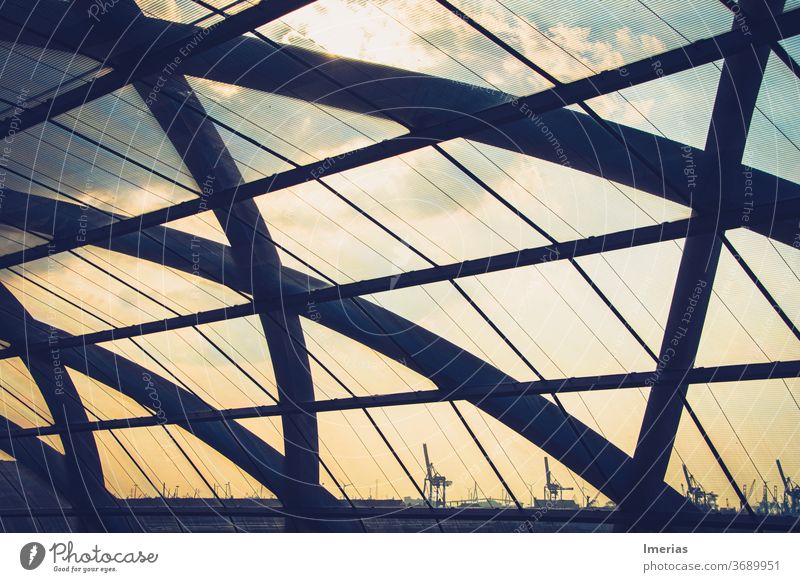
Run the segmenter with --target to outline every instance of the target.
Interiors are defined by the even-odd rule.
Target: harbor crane
[[[718,508],[717,498],[718,500],[718,494],[706,490],[689,471],[684,463],[682,466],[687,485],[686,494],[686,498],[690,500],[696,507],[708,511],[716,511]]]
[[[777,485],[774,486],[772,492],[770,492],[767,481],[763,481],[762,497],[761,501],[755,509],[756,513],[764,515],[777,515],[781,513],[781,507],[777,500]],[[770,501],[770,495],[772,498]]]
[[[423,442],[423,450],[426,469],[426,475],[424,483],[423,492],[424,495],[432,507],[442,507],[446,506],[446,491],[448,486],[452,485],[452,481],[448,480],[442,475],[437,472],[434,466],[430,461],[428,453],[427,444]]]
[[[746,502],[749,504],[751,497],[755,490],[755,485],[756,481],[755,478],[749,488],[746,483],[743,485],[742,492]],[[742,504],[742,510],[744,510],[744,504]]]
[[[784,494],[783,505],[784,513],[796,514],[800,513],[800,485],[794,482],[791,478],[786,476],[782,466],[780,460],[776,459],[777,466],[784,488]]]
[[[572,491],[573,487],[564,487],[553,477],[550,470],[548,457],[544,457],[545,470],[546,474],[546,483],[544,489],[544,494],[545,500],[556,501],[554,500],[563,501],[563,491]]]

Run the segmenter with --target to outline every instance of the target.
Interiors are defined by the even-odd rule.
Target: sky
[[[548,244],[546,240],[430,147],[255,199],[287,266],[308,272],[300,257],[338,284],[430,266],[323,186],[327,185],[392,229],[437,265]],[[260,30],[275,41],[524,95],[545,89],[550,84],[435,3],[418,0],[379,1],[322,0]],[[454,4],[565,83],[726,30],[731,16],[716,2],[593,2],[536,3],[517,1],[459,1]],[[648,371],[654,363],[569,263],[556,262],[460,280],[465,291],[546,378]],[[33,159],[40,183],[127,216],[191,198],[196,185],[136,92],[127,88],[97,102],[81,117],[80,130],[150,165],[185,188],[48,127],[41,151],[33,134],[19,137],[15,160]],[[92,247],[59,257],[56,270],[44,260],[27,265],[28,278],[57,287],[79,307],[51,298],[16,273],[2,271],[0,279],[36,318],[76,334],[242,302],[242,298],[219,285],[142,260]],[[626,186],[508,150],[458,138],[441,146],[554,238],[562,241],[688,217],[688,209]],[[739,483],[776,483],[775,459],[779,457],[790,475],[800,476],[799,382],[772,380],[690,387],[689,398]],[[209,113],[301,164],[402,134],[394,122],[194,77],[190,82]],[[256,481],[183,429],[155,427],[96,434],[107,486],[115,495],[154,494],[153,483],[203,496],[228,486],[235,496],[265,495]],[[277,392],[269,351],[256,318],[246,318],[201,327],[259,382],[249,380],[194,330],[155,334],[140,340],[179,379],[215,408],[267,404]],[[800,345],[728,252],[724,249],[696,364],[703,366],[798,359]],[[427,443],[437,470],[453,481],[449,498],[467,498],[476,485],[483,497],[503,497],[503,488],[448,403],[376,410],[375,419],[419,484],[423,479],[422,444]],[[703,149],[720,70],[718,62],[588,102],[605,118]],[[659,350],[682,248],[680,240],[582,258],[579,263],[654,351]],[[537,378],[448,282],[379,294],[366,298],[441,336],[517,380]],[[362,411],[319,414],[322,459],[351,496],[416,497],[417,493]],[[800,130],[796,118],[797,79],[773,56],[767,68],[743,162],[798,183]],[[309,351],[358,395],[435,389],[430,379],[312,320],[302,320]],[[542,496],[544,452],[470,403],[457,406],[520,501]],[[568,395],[562,398],[568,411],[632,455],[648,395],[646,388]],[[794,290],[800,271],[798,250],[739,228],[728,237],[794,322],[800,321],[800,305]],[[694,427],[683,418],[666,480],[680,491],[683,462],[703,485],[734,505],[735,496]],[[25,427],[53,420],[19,359],[0,361],[4,415]],[[103,418],[138,416],[149,411],[108,387],[70,370],[81,397]],[[287,169],[286,163],[220,130],[246,182]],[[227,239],[213,216],[207,213],[168,225],[225,244]],[[161,18],[187,23],[205,12],[187,11],[192,2],[138,2]],[[238,421],[282,452],[282,428],[275,418]],[[342,397],[345,391],[318,363],[311,362],[317,398]],[[592,498],[597,491],[551,457],[555,477]],[[129,342],[111,342],[105,348],[155,369],[152,358]],[[46,187],[10,176],[7,187],[53,197]],[[45,418],[39,419],[6,396],[9,391],[31,403]],[[8,251],[19,249],[19,234],[8,231],[2,241]],[[336,496],[342,495],[324,472],[321,481]],[[86,260],[111,271],[118,279],[108,278]],[[121,443],[148,475],[140,475]]]

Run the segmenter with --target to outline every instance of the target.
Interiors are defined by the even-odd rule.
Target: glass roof
[[[67,473],[46,483],[79,510],[83,497],[58,488],[75,470],[85,471],[87,492],[103,512],[204,502],[211,512],[249,499],[266,512],[280,506],[290,518],[313,508],[386,506],[438,510],[497,507],[523,512],[557,495],[560,509],[638,511],[631,497],[656,500],[667,513],[684,503],[703,512],[782,518],[792,512],[776,459],[791,478],[800,480],[799,390],[800,152],[798,38],[790,35],[686,64],[683,49],[732,31],[748,41],[725,2],[634,0],[547,3],[510,0],[320,0],[265,16],[251,0],[121,0],[95,20],[53,0],[44,3],[70,27],[25,27],[18,4],[0,7],[9,25],[0,29],[0,230],[0,409],[9,429],[0,438],[0,457],[47,479],[43,464]],[[653,453],[648,432],[663,435],[664,459],[654,481],[634,485],[641,463]],[[125,52],[148,45],[146,67],[113,86],[130,65]],[[719,501],[713,508],[692,497],[689,474]],[[171,61],[167,52],[199,33],[204,40]],[[430,488],[435,476],[445,477],[446,501]],[[224,43],[213,32],[228,29],[238,38]],[[81,47],[70,36],[78,29],[89,35]],[[759,507],[763,487],[776,503]],[[606,82],[608,69],[625,81]]]

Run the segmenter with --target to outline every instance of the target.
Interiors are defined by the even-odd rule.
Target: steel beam
[[[185,413],[179,420],[189,426],[194,426],[198,423],[272,417],[286,415],[313,415],[318,413],[466,400],[481,402],[487,399],[505,397],[518,399],[526,396],[637,388],[646,386],[658,376],[668,381],[682,381],[692,384],[750,381],[778,378],[800,378],[800,360],[755,364],[743,364],[685,370],[673,370],[663,373],[655,371],[525,382],[502,382],[495,385],[457,387],[451,390],[446,389],[391,393],[387,394],[323,400],[300,401],[292,404],[257,406]],[[156,416],[147,416],[111,420],[46,426],[24,429],[16,428],[0,434],[0,441],[68,433],[88,432],[160,425],[164,420]]]
[[[727,57],[724,63],[710,124],[705,150],[706,156],[698,176],[699,208],[706,216],[716,217],[729,208],[741,213],[750,201],[746,199],[744,177],[736,172],[741,162],[763,75],[769,55],[769,47],[763,46]],[[633,459],[633,476],[629,494],[620,507],[629,518],[631,528],[652,531],[668,526],[658,509],[662,495],[668,490],[664,481],[687,394],[688,382],[660,379],[651,388]],[[685,242],[659,358],[665,370],[693,367],[702,333],[720,256],[722,227],[699,232],[691,228]],[[760,0],[743,0],[742,5],[752,16]],[[777,16],[784,0],[770,4]],[[741,29],[741,22],[734,19],[733,30]]]
[[[147,101],[151,112],[186,165],[198,185],[202,185],[203,198],[211,198],[216,190],[234,188],[243,181],[236,163],[214,125],[209,121],[199,100],[186,80],[180,76],[173,76],[163,84],[162,90],[184,97],[185,105],[166,98]],[[255,202],[249,200],[228,208],[215,210],[215,215],[231,245],[230,251],[239,285],[257,301],[280,293],[282,265],[276,247],[269,243],[271,239],[266,223],[262,218]],[[260,315],[260,320],[267,342],[281,402],[288,403],[314,399],[314,390],[307,354],[294,347],[291,337],[303,338],[303,331],[298,314],[279,310]],[[285,476],[295,484],[285,490],[282,501],[289,512],[302,504],[308,504],[323,498],[318,494],[323,490],[319,478],[319,443],[317,422],[314,414],[283,418]],[[157,80],[150,78],[134,84],[144,101]],[[295,530],[313,530],[316,524],[303,520],[289,520]]]

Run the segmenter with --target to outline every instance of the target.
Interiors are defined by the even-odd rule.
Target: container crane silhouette
[[[555,501],[556,500],[560,501],[563,500],[563,491],[572,491],[573,487],[564,487],[553,477],[550,470],[548,457],[544,457],[545,470],[546,474],[546,483],[544,489],[544,494],[545,500]]]
[[[709,511],[714,511],[718,509],[718,494],[706,490],[689,471],[684,463],[682,466],[687,485],[686,494],[686,498],[690,500],[696,507]]]
[[[785,513],[795,514],[800,513],[800,485],[794,482],[791,478],[786,476],[782,466],[780,460],[776,459],[777,466],[784,488],[784,493],[783,508]]]
[[[423,450],[426,469],[426,475],[424,483],[423,492],[425,497],[433,507],[442,507],[446,506],[446,491],[448,486],[452,485],[452,481],[448,480],[442,475],[437,472],[434,466],[430,461],[428,453],[427,444],[423,443]]]

